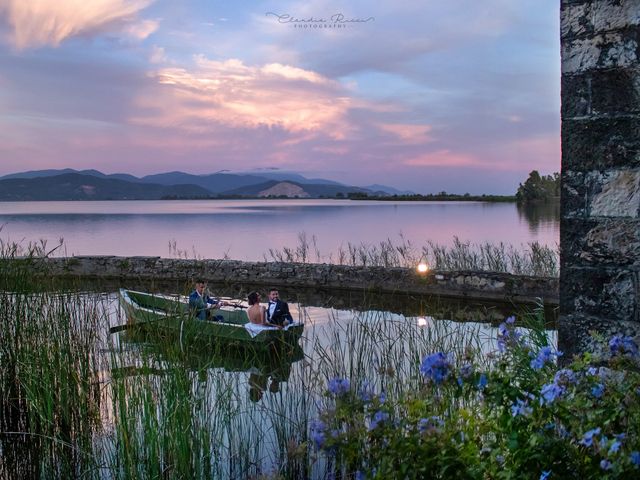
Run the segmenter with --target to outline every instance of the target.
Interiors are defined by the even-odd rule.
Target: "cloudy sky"
[[[277,168],[358,185],[379,183],[423,193],[438,192],[511,194],[534,168],[547,175],[560,168],[559,0],[341,0],[279,1],[233,0],[0,0],[0,174],[47,168],[94,168],[107,173],[123,172],[139,175],[177,170],[196,173]]]

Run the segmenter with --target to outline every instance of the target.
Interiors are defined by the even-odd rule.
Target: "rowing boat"
[[[212,320],[202,320],[195,318],[189,308],[187,296],[154,294],[124,289],[119,289],[120,302],[126,314],[128,322],[125,326],[112,327],[111,332],[127,329],[142,330],[146,333],[155,334],[163,336],[172,335],[178,336],[181,342],[203,342],[228,347],[246,347],[258,350],[297,346],[304,328],[302,323],[295,322],[283,328],[252,324],[244,311],[237,308],[223,307],[212,311]]]

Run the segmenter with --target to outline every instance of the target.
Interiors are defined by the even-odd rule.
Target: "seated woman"
[[[258,325],[283,327],[276,325],[272,324],[266,321],[266,311],[264,306],[260,305],[260,295],[256,291],[249,293],[248,298],[249,308],[247,309],[247,313],[250,323]]]

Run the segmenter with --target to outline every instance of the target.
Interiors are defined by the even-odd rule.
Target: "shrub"
[[[586,353],[562,368],[557,360],[563,355],[549,345],[541,331],[518,328],[513,316],[500,326],[497,342],[498,351],[487,353],[494,358],[490,368],[480,371],[474,358],[454,359],[443,352],[435,352],[425,356],[421,364],[422,386],[415,393],[391,400],[382,392],[375,393],[365,385],[352,385],[345,379],[331,379],[326,395],[326,405],[312,424],[311,435],[317,449],[323,452],[336,474],[358,479],[371,478],[629,478],[640,476],[640,359],[634,338],[617,335],[608,342],[596,338],[602,346],[597,353]]]

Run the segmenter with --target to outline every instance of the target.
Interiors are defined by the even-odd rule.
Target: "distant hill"
[[[154,184],[137,183],[111,178],[102,178],[95,176],[76,173],[66,173],[61,175],[47,176],[38,176],[31,178],[18,178],[0,179],[0,201],[66,200],[154,200],[166,197],[209,197],[211,192],[196,185],[176,185],[170,186]]]
[[[141,182],[139,178],[129,174],[120,173],[112,174],[104,174],[101,172],[93,169],[77,171],[73,169],[68,168],[64,169],[53,169],[29,171],[11,174],[0,177],[0,180],[8,179],[21,178],[29,179],[34,178],[48,177],[65,174],[70,174],[74,173],[78,174],[94,176],[101,178],[109,178],[123,180],[133,182]]]
[[[282,171],[275,169],[261,169],[259,170],[247,173],[244,175],[259,176],[270,180],[287,181],[291,181],[300,184],[317,184],[340,185],[346,185],[343,183],[321,178],[314,178],[310,179],[294,172]],[[236,172],[235,175],[242,175]]]
[[[373,194],[374,193],[369,190],[353,186],[318,184],[299,184],[296,182],[281,182],[274,180],[266,182],[223,192],[223,195],[234,196],[247,196],[256,197],[274,195],[272,196],[286,195],[286,192],[291,192],[291,196],[297,196],[301,198],[335,197],[339,193],[346,197],[349,193],[357,192]],[[284,193],[276,193],[280,191]]]
[[[149,175],[140,178],[126,173],[106,174],[94,169],[80,171],[66,168],[20,172],[0,177],[0,200],[85,200],[124,199],[190,198],[226,196],[254,197],[267,196],[284,196],[306,198],[346,196],[350,193],[363,193],[376,196],[405,193],[393,188],[374,184],[374,188],[351,186],[325,179],[308,179],[298,173],[271,169],[259,170],[260,174],[221,172],[210,174],[196,175],[178,171]]]
[[[382,192],[389,195],[415,195],[415,192],[408,190],[399,190],[392,187],[387,186],[378,184],[369,185],[362,187],[372,191],[378,192]]]
[[[213,195],[234,189],[265,182],[267,179],[262,177],[247,175],[241,175],[222,173],[218,173],[206,175],[195,175],[177,171],[151,175],[142,177],[141,181],[147,183],[154,183],[164,185],[169,185],[188,184],[197,185],[208,190]]]

